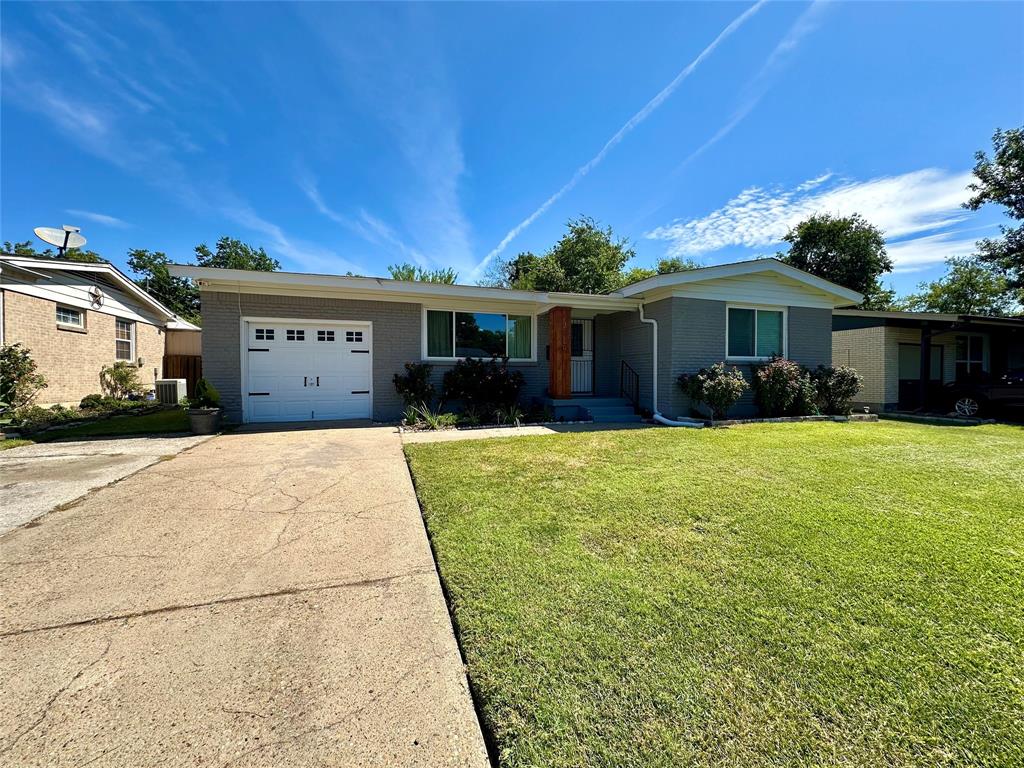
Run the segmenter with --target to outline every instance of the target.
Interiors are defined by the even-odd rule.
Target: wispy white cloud
[[[895,240],[956,225],[970,215],[960,207],[966,196],[966,186],[972,178],[969,172],[952,173],[938,169],[924,169],[900,175],[881,177],[865,181],[835,180],[830,173],[811,179],[791,189],[751,187],[741,192],[722,207],[702,217],[675,221],[645,233],[646,238],[669,242],[668,254],[679,256],[696,256],[729,247],[761,248],[776,245],[791,227],[814,213],[841,215],[860,214],[883,231],[888,239]],[[956,241],[947,236],[945,250],[937,246],[943,240],[937,233],[934,241],[913,247],[908,243],[894,243],[889,249],[895,263],[922,263],[924,259],[941,261]]]
[[[442,51],[438,49],[429,12],[414,4],[393,12],[373,9],[374,18],[361,24],[358,31],[342,31],[323,23],[322,13],[298,9],[336,66],[323,74],[337,77],[337,83],[345,92],[347,105],[359,107],[365,118],[381,126],[381,135],[389,138],[404,168],[401,183],[394,186],[395,223],[389,224],[363,210],[357,218],[375,239],[419,263],[467,269],[473,264],[472,229],[462,207],[460,187],[467,168],[461,142],[461,117]]]
[[[66,209],[66,213],[77,217],[82,218],[107,226],[118,228],[127,228],[132,225],[122,219],[110,215],[79,209]]]
[[[919,271],[931,265],[940,263],[951,257],[968,256],[976,252],[976,238],[965,238],[957,231],[940,233],[887,244],[887,252],[894,262],[894,273],[903,273]]]
[[[46,65],[50,54],[39,41],[27,37],[11,48],[7,30],[4,35],[2,65],[5,101],[40,115],[51,127],[74,145],[201,214],[219,213],[225,219],[266,238],[265,246],[274,254],[303,268],[329,270],[359,267],[337,257],[330,249],[292,237],[279,226],[259,216],[251,206],[214,177],[204,176],[180,160],[181,154],[202,150],[178,121],[181,110],[169,110],[160,90],[179,90],[199,104],[205,99],[222,99],[223,86],[199,77],[201,72],[186,51],[178,46],[174,34],[144,7],[117,6],[113,12],[129,14],[136,24],[128,41],[108,32],[79,6],[68,9],[77,31],[59,19],[48,19],[49,10],[44,6],[39,12],[65,33],[72,53],[81,65],[81,80],[75,91],[57,86]],[[117,217],[81,210],[68,212],[109,226],[128,226]],[[119,56],[137,56],[148,64],[138,68],[139,76],[124,74]],[[190,77],[187,89],[181,89],[173,77]],[[171,79],[161,73],[176,72]]]
[[[640,110],[635,114],[609,139],[597,154],[575,172],[572,178],[524,220],[510,230],[497,246],[488,253],[475,267],[472,274],[477,277],[492,259],[500,255],[515,238],[541,216],[556,202],[579,183],[616,146],[632,131],[649,117],[696,69],[721,43],[731,35],[762,7],[767,0],[760,0],[738,16],[667,85]]]
[[[740,104],[725,124],[720,127],[713,136],[683,160],[675,170],[676,173],[725,137],[751,113],[765,95],[774,80],[805,37],[817,29],[821,22],[822,15],[830,3],[825,0],[815,0],[797,19],[774,49],[761,68],[744,89]]]

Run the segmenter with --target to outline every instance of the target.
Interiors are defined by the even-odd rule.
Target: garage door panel
[[[249,321],[247,335],[250,347],[247,357],[248,420],[253,421],[285,421],[369,418],[371,409],[370,326],[362,323],[332,324],[314,321],[308,323]]]

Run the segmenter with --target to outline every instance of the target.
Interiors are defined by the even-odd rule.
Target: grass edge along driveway
[[[1024,765],[1024,469],[1024,429],[1004,426],[957,428],[886,422],[875,424],[781,424],[718,430],[643,430],[411,445],[406,450],[484,719],[505,766],[842,765]]]

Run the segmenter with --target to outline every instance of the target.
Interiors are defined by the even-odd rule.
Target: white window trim
[[[70,306],[65,304],[57,303],[55,307],[55,315],[56,323],[58,327],[77,329],[81,330],[85,328],[85,310],[75,307]],[[57,312],[63,310],[77,313],[79,317],[79,323],[72,323],[64,322],[56,318]]]
[[[729,310],[736,309],[755,310],[754,321],[754,345],[755,351],[757,344],[757,310],[778,312],[782,312],[782,335],[783,345],[782,356],[788,359],[788,306],[751,304],[726,303],[725,351],[725,361],[741,363],[768,362],[771,356],[737,356],[729,355]]]
[[[509,363],[532,363],[537,361],[537,314],[528,312],[514,312],[477,309],[454,308],[441,306],[428,306],[424,305],[421,314],[421,357],[422,361],[443,362],[456,362],[467,358],[457,356],[447,357],[429,356],[427,342],[427,311],[453,312],[452,346],[455,350],[455,341],[454,313],[476,313],[502,315],[506,318],[506,353],[507,351],[507,325],[509,316],[526,317],[531,317],[531,356],[527,358],[508,358]]]
[[[137,338],[136,322],[125,318],[115,317],[115,360],[126,362],[134,362],[136,359],[136,336]],[[130,330],[130,356],[127,358],[121,358],[117,357],[117,341],[125,341],[117,338],[117,322],[128,323]]]

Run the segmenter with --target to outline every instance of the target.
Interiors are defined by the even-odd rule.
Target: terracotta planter
[[[194,434],[212,434],[218,431],[221,413],[221,408],[189,408],[187,411],[189,419],[191,432]]]

